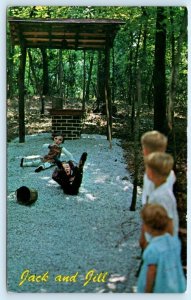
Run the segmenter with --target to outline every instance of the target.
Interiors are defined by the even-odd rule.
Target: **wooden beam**
[[[123,21],[114,19],[115,20],[101,19],[98,20],[94,19],[29,19],[9,18],[10,27],[11,33],[11,38],[14,45],[20,44],[20,38],[27,43],[26,47],[30,47],[29,42],[25,39],[32,39],[35,45],[32,44],[33,49],[34,47],[39,48],[38,39],[41,38],[44,47],[57,48],[73,49],[80,50],[84,47],[84,49],[100,49],[99,44],[103,40],[105,44],[106,39],[110,39],[110,47],[112,47],[113,41],[116,34],[119,28],[119,26],[125,24]],[[73,38],[75,41],[74,46],[62,45],[58,46],[54,44],[54,39],[58,38],[65,39],[65,40]],[[98,47],[90,46],[87,47],[87,43],[91,43],[90,40],[95,41]],[[79,40],[83,40],[85,41],[83,45],[79,44]],[[47,43],[47,37],[50,40]]]
[[[53,43],[47,42],[40,42],[36,43],[28,42],[26,48],[40,48],[42,47],[52,49],[63,49],[63,46],[63,44],[58,42]],[[105,48],[105,44],[101,45],[93,44],[92,45],[88,44],[89,45],[85,44],[78,45],[78,48],[76,49],[74,44],[67,44],[67,45],[64,49],[76,50],[80,50],[79,51],[84,49],[91,50],[104,50]],[[16,44],[19,45],[19,43]]]

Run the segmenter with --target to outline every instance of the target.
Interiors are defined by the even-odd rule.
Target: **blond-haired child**
[[[137,285],[137,289],[138,293],[181,293],[185,292],[186,288],[186,281],[184,276],[182,267],[180,254],[181,248],[180,242],[177,236],[173,236],[168,233],[168,229],[169,219],[166,209],[162,205],[155,203],[151,203],[144,206],[141,212],[141,216],[143,221],[144,230],[152,237],[149,244],[144,251],[143,256],[143,263],[139,275]]]
[[[173,167],[174,162],[173,158],[170,154],[159,152],[154,152],[144,157],[145,168],[148,178],[152,181],[154,185],[154,189],[148,197],[148,203],[158,203],[162,205],[167,211],[170,220],[168,228],[169,232],[174,235],[178,235],[178,229],[179,225],[177,208],[175,196],[174,195],[172,189],[167,181],[167,179]]]
[[[143,154],[144,158],[145,157],[151,153],[156,152],[165,152],[167,147],[168,140],[166,136],[158,131],[154,130],[153,131],[149,131],[143,134],[141,138],[141,142]],[[150,194],[155,188],[155,187],[153,183],[148,177],[146,173],[144,175],[143,181],[142,202],[143,206],[148,200],[148,198]],[[175,182],[176,178],[173,170],[171,170],[167,179],[168,185],[169,183],[169,188],[173,189],[173,185]]]
[[[166,136],[158,131],[154,130],[153,131],[149,131],[145,133],[141,136],[141,143],[143,150],[144,156],[149,154],[152,152],[165,152],[167,147],[168,140]]]

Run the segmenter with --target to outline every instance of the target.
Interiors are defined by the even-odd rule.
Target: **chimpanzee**
[[[66,162],[67,161],[62,162],[58,159],[54,159],[57,166],[52,175],[52,179],[58,183],[62,188],[65,194],[73,195],[77,195],[79,191],[81,184],[83,176],[83,170],[84,164],[87,158],[87,154],[85,151],[81,156],[80,160],[78,165],[75,164],[75,162],[70,160]]]

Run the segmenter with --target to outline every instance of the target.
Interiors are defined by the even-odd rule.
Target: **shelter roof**
[[[28,48],[39,48],[66,49],[82,50],[85,49],[100,50],[105,49],[106,46],[113,47],[113,41],[120,26],[125,24],[125,21],[114,19],[30,19],[10,18],[8,19],[10,26],[11,38],[13,45],[22,45]]]

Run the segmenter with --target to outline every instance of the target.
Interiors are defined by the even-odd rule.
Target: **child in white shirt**
[[[144,205],[155,199],[157,199],[157,193],[162,195],[162,192],[167,193],[164,199],[164,203],[171,203],[175,203],[176,208],[176,200],[173,193],[173,186],[176,180],[174,172],[171,166],[165,180],[164,189],[163,186],[155,191],[156,186],[154,182],[149,178],[147,172],[145,172],[143,180],[142,203]],[[146,132],[142,135],[141,140],[142,149],[144,160],[152,153],[158,152],[165,153],[167,146],[168,140],[166,136],[158,131],[154,130]],[[144,229],[142,226],[141,234],[139,242],[143,252],[149,241],[150,237],[149,235],[144,233]],[[171,219],[175,218],[175,227],[171,224],[172,228],[168,230],[172,234],[178,231],[178,215],[175,208],[175,212],[169,211],[170,216],[171,214]],[[140,267],[136,274],[139,275]]]
[[[141,142],[143,154],[144,157],[148,155],[153,152],[165,152],[167,147],[167,143],[168,141],[166,136],[158,131],[152,130],[154,131],[149,131],[143,134],[141,138]],[[144,175],[143,182],[142,201],[142,205],[146,204],[148,202],[148,198],[151,192],[153,192],[154,188],[155,188],[153,183],[148,177],[146,173]],[[170,189],[173,190],[173,186],[176,180],[176,178],[173,170],[171,170],[168,177],[167,178],[166,182],[168,183]]]
[[[172,156],[170,154],[159,152],[153,152],[145,157],[144,160],[146,169],[146,173],[149,179],[153,182],[154,186],[154,190],[150,194],[148,197],[148,203],[157,203],[161,205],[166,209],[168,216],[170,220],[169,225],[169,233],[178,236],[179,221],[176,200],[172,190],[167,179],[172,169],[174,161]]]

